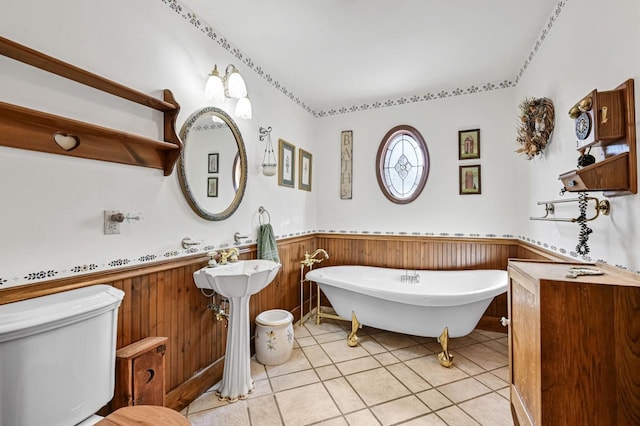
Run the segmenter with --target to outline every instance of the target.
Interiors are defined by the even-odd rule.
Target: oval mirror
[[[202,218],[214,221],[226,219],[234,213],[243,198],[247,177],[247,162],[245,148],[241,135],[235,123],[229,115],[221,109],[213,107],[205,107],[193,113],[187,120],[181,129],[180,136],[184,145],[178,165],[178,176],[183,193],[193,210]]]

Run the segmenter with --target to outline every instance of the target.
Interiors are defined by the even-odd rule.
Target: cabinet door
[[[537,282],[533,282],[516,273],[511,273],[509,292],[509,315],[510,319],[509,336],[511,346],[510,351],[510,369],[512,411],[520,425],[540,425],[541,412],[540,373],[540,338],[539,315],[539,294]]]
[[[134,405],[164,405],[163,366],[163,353],[156,351],[149,351],[134,359],[133,362],[134,382],[133,397]]]

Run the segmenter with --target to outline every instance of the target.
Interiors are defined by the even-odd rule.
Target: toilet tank
[[[0,426],[40,426],[75,425],[96,412],[113,398],[115,371],[115,360],[118,308],[124,296],[122,291],[108,285],[96,285],[8,304],[0,305]]]

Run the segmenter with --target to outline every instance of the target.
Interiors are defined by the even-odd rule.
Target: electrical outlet
[[[120,234],[120,223],[111,220],[111,216],[114,214],[120,213],[119,211],[109,210],[104,210],[104,235],[116,234]]]

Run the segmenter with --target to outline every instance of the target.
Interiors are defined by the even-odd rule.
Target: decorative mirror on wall
[[[205,107],[191,114],[181,129],[180,136],[184,145],[178,164],[178,176],[183,193],[192,209],[202,218],[214,221],[226,219],[234,213],[242,200],[246,186],[247,174],[247,161],[245,147],[242,137],[233,119],[223,110],[213,107]]]

